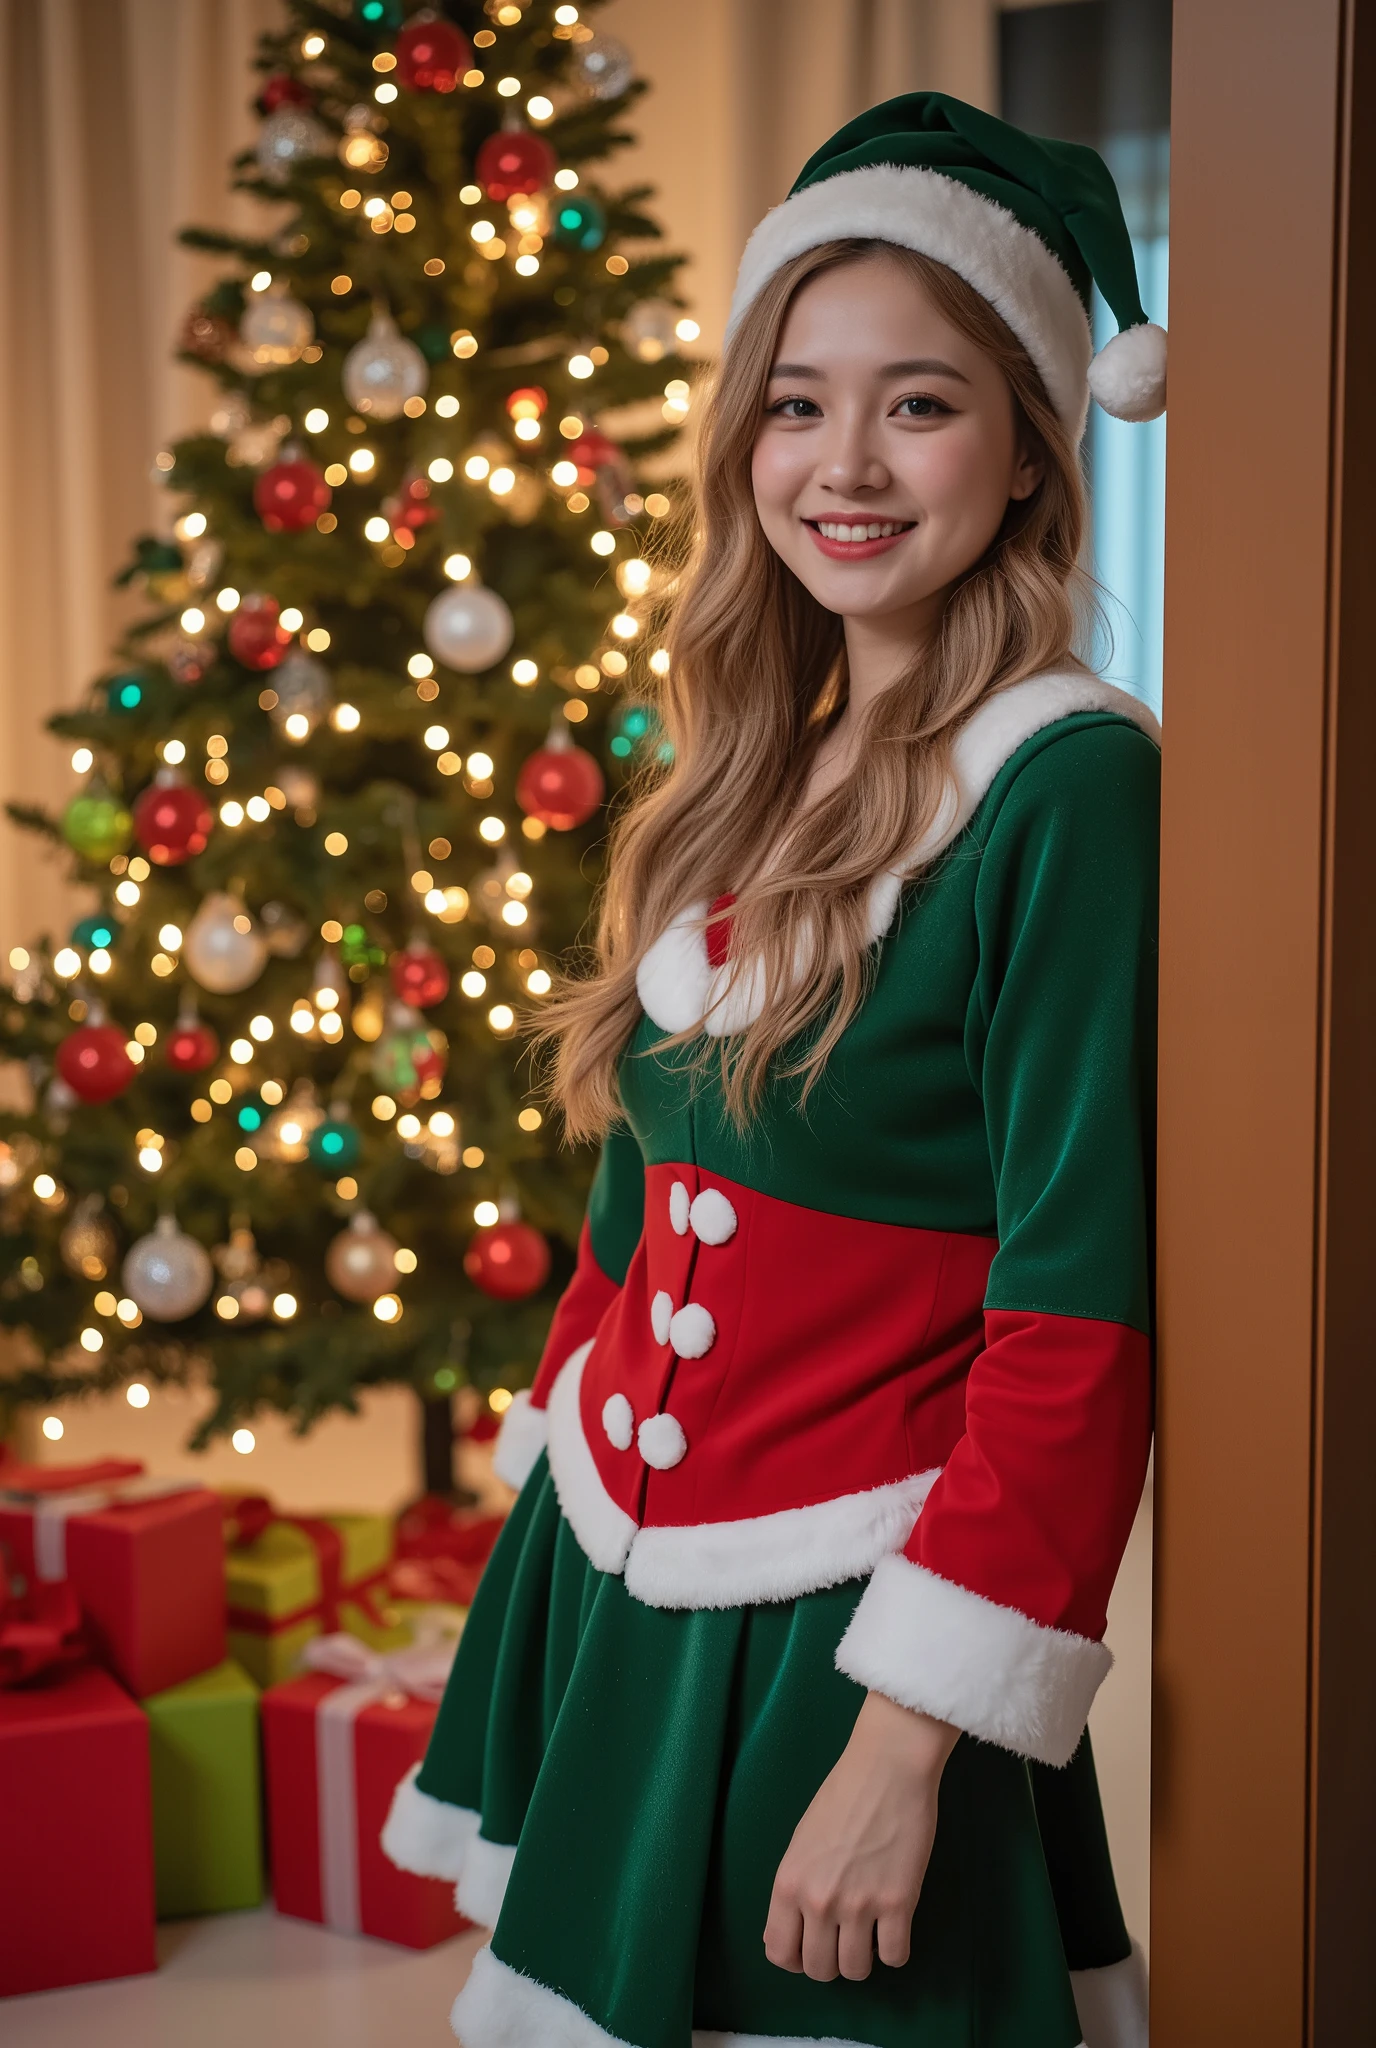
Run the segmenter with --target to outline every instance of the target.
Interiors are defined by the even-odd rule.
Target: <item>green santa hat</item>
[[[841,127],[805,164],[788,194],[755,228],[742,255],[727,326],[727,341],[768,277],[795,255],[835,239],[863,237],[908,247],[950,267],[991,304],[1027,350],[1061,419],[1077,442],[1083,431],[1091,392],[1103,409],[1122,420],[1148,421],[1166,408],[1166,335],[1142,311],[1132,247],[1115,184],[1101,157],[1087,146],[1033,137],[995,117],[939,92],[915,92],[884,101]],[[1120,330],[1095,356],[1089,316],[1091,285],[1097,284]]]

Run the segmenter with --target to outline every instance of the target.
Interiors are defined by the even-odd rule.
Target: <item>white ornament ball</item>
[[[182,1231],[173,1216],[162,1216],[152,1232],[136,1241],[126,1256],[123,1267],[123,1286],[145,1316],[160,1322],[175,1322],[195,1313],[208,1298],[214,1277],[210,1256],[199,1242]]]
[[[268,945],[241,900],[225,892],[214,892],[204,899],[186,931],[182,957],[189,974],[203,989],[216,994],[236,993],[250,986],[260,975],[268,957]]]
[[[314,321],[310,310],[283,290],[270,289],[266,292],[250,295],[240,323],[240,337],[258,368],[289,364],[298,360],[314,338]]]
[[[297,725],[288,736],[296,741],[307,737],[329,710],[333,700],[332,680],[329,669],[316,658],[298,648],[289,653],[272,674],[271,685],[278,699],[269,712],[273,722],[281,728],[289,718],[304,718],[307,722],[304,731]]]
[[[598,33],[578,46],[575,62],[575,75],[584,87],[598,100],[615,99],[625,92],[634,79],[634,63],[629,49],[616,38]]]
[[[463,673],[478,673],[490,667],[508,651],[514,637],[514,620],[502,597],[484,585],[469,583],[451,586],[432,601],[422,622],[426,647],[435,660]]]
[[[354,1214],[345,1230],[332,1240],[325,1253],[325,1273],[332,1287],[347,1300],[370,1303],[391,1288],[396,1276],[396,1240],[380,1227],[370,1212],[364,1210]]]
[[[681,316],[677,308],[663,300],[647,299],[636,302],[621,321],[621,338],[628,351],[644,363],[656,362],[677,350],[676,323]]]
[[[356,411],[383,422],[400,416],[408,399],[422,396],[428,384],[429,371],[426,359],[417,345],[400,334],[391,316],[380,310],[374,313],[368,334],[346,356],[341,377],[345,395]]]
[[[298,165],[333,153],[331,139],[323,127],[313,116],[296,106],[282,104],[266,116],[260,129],[256,149],[257,162],[264,177],[273,184],[284,184]]]

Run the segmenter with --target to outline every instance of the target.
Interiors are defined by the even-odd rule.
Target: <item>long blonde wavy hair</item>
[[[870,882],[914,847],[939,813],[949,786],[951,745],[962,724],[991,692],[1051,667],[1081,666],[1073,650],[1082,616],[1079,562],[1086,501],[1077,454],[1026,351],[990,305],[945,265],[891,244],[847,238],[805,252],[778,268],[749,307],[721,362],[699,437],[691,550],[663,636],[671,659],[654,704],[673,755],[670,769],[645,769],[614,825],[598,907],[592,972],[562,979],[536,1033],[570,1139],[599,1137],[618,1117],[617,1065],[641,1014],[635,972],[645,950],[686,907],[734,891],[730,953],[733,971],[752,961],[763,978],[763,1003],[755,1022],[728,1037],[681,1031],[658,1045],[701,1041],[700,1058],[718,1058],[728,1114],[744,1126],[769,1079],[799,1077],[803,1103],[864,997],[875,962],[865,914]],[[797,806],[819,743],[846,705],[848,678],[842,617],[823,608],[768,544],[756,514],[750,470],[770,372],[788,305],[805,281],[837,265],[881,256],[899,264],[918,281],[940,313],[997,364],[1008,382],[1024,446],[1044,464],[1043,479],[1029,499],[1011,506],[996,540],[952,590],[937,633],[869,709],[845,780],[799,815]]]

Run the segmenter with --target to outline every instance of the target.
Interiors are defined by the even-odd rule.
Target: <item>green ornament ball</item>
[[[66,842],[81,858],[102,864],[127,848],[131,841],[133,828],[130,812],[120,800],[109,794],[88,793],[79,794],[70,801],[63,813],[61,827]]]
[[[328,1116],[319,1123],[311,1133],[308,1143],[309,1160],[321,1172],[332,1175],[346,1172],[358,1162],[361,1150],[361,1139],[357,1129],[350,1121]]]
[[[397,29],[402,25],[405,17],[405,10],[401,0],[354,0],[353,13],[355,20],[372,29]]]
[[[84,951],[100,949],[109,950],[115,943],[119,934],[119,927],[110,915],[103,913],[94,913],[82,918],[73,927],[69,939],[73,946]]]
[[[554,208],[552,226],[553,239],[561,246],[589,251],[597,249],[605,239],[607,228],[605,211],[597,200],[589,196],[561,198]]]
[[[140,673],[131,671],[114,676],[105,686],[106,705],[110,713],[116,715],[128,715],[146,707],[148,699],[147,679]]]

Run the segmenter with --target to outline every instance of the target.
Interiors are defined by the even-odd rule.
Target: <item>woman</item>
[[[1084,1722],[1106,1668],[1105,1606],[1142,1488],[1150,1437],[1149,1254],[1158,753],[1151,714],[1092,675],[1072,653],[1084,511],[1077,456],[1090,382],[1125,417],[1161,410],[1164,336],[1144,323],[1117,194],[1092,151],[1035,140],[941,95],[911,94],[872,109],[825,145],[747,245],[702,455],[699,554],[676,616],[663,710],[674,765],[616,827],[595,973],[555,1005],[556,1092],[572,1135],[605,1139],[579,1255],[533,1388],[507,1415],[501,1468],[524,1488],[479,1592],[424,1766],[399,1788],[384,1843],[402,1867],[456,1878],[461,1908],[496,1929],[452,2015],[466,2048],[678,2048],[814,2041],[898,2048],[1118,2048],[1145,2041],[1144,1986],[1114,1890]],[[1091,274],[1125,330],[1089,368]]]

